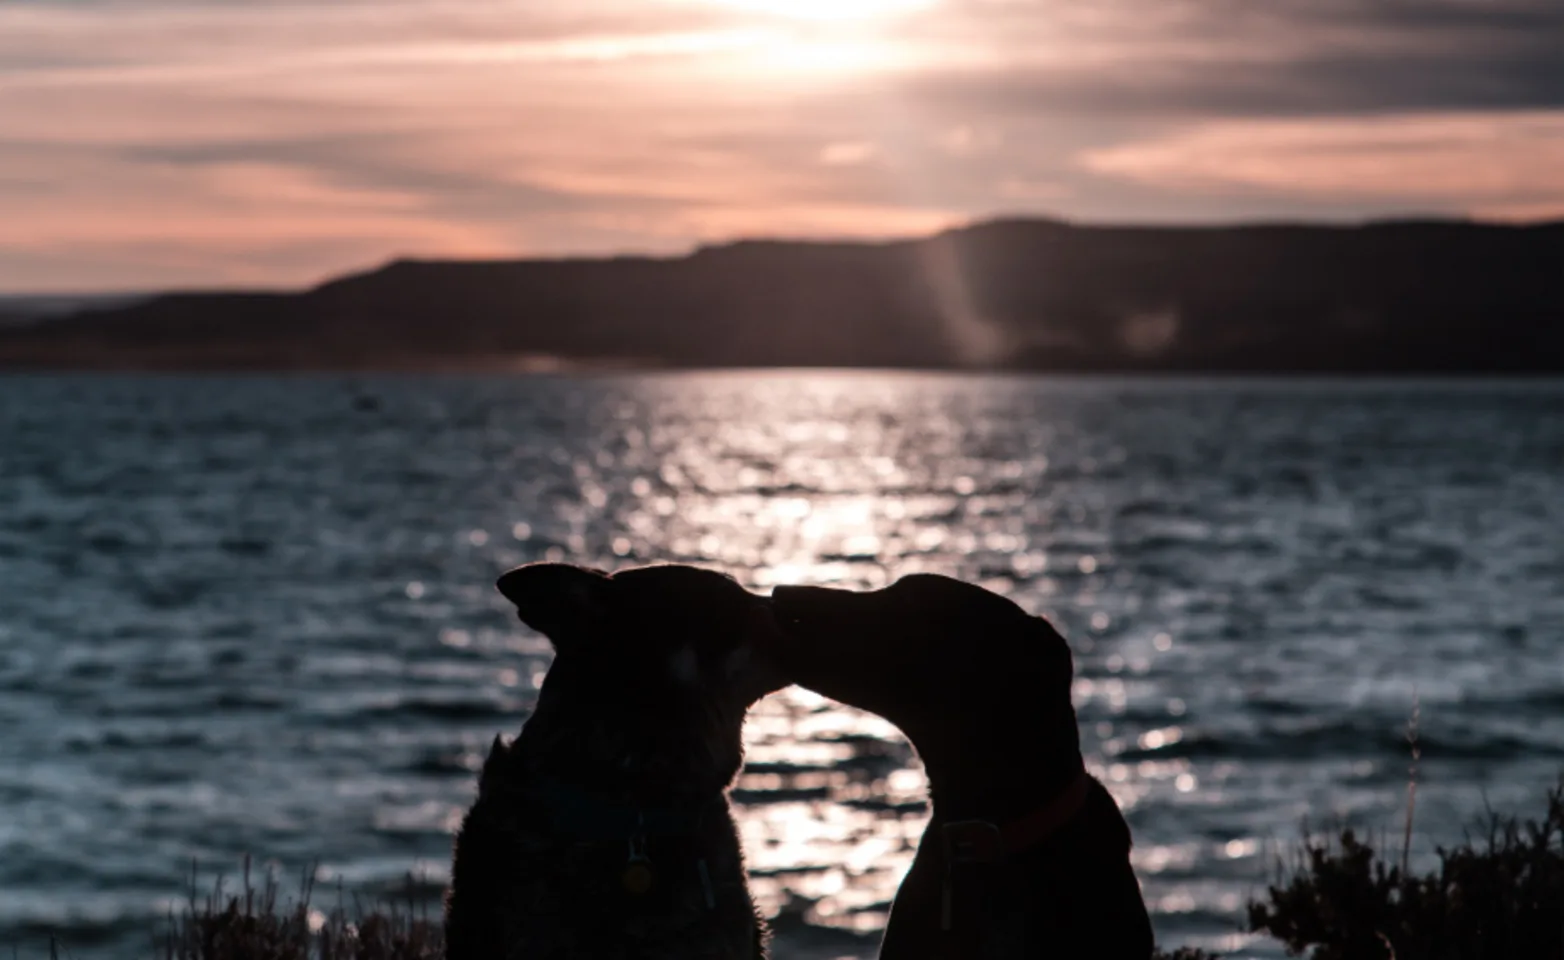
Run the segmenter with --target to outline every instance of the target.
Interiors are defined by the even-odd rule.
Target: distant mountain
[[[239,369],[330,368],[523,368],[555,365],[916,367],[1062,371],[1564,373],[1564,222],[1518,226],[1439,221],[1384,222],[1360,226],[1094,227],[1039,220],[1003,220],[952,230],[924,239],[884,243],[746,241],[702,249],[684,257],[470,262],[402,261],[296,293],[169,294],[126,305],[92,307],[46,324],[0,331],[0,368]]]
[[[77,314],[90,309],[108,309],[126,306],[148,298],[148,295],[126,294],[105,294],[101,295],[0,295],[0,327],[28,325]]]

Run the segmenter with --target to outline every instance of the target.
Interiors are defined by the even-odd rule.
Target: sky
[[[1086,222],[1338,221],[1420,213],[1516,220],[1564,217],[1564,3],[1559,0],[361,0],[0,0],[0,293],[299,286],[398,257],[482,257],[670,253],[744,236],[884,238],[917,234],[994,215],[1044,215]]]

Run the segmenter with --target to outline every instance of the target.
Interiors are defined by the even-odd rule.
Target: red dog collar
[[[993,863],[1043,842],[1064,826],[1082,810],[1088,793],[1090,778],[1083,769],[1054,800],[1031,813],[1001,825],[982,820],[965,820],[945,824],[942,829],[947,859],[955,863]]]

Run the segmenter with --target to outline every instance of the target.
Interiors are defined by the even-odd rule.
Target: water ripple
[[[0,941],[35,950],[54,932],[83,960],[135,954],[182,886],[191,857],[210,875],[251,852],[374,896],[416,870],[432,903],[448,868],[451,835],[492,735],[521,726],[549,661],[546,643],[517,626],[491,584],[498,570],[531,559],[569,559],[608,567],[668,559],[721,566],[760,591],[790,581],[873,587],[918,570],[981,581],[1059,622],[1077,653],[1076,699],[1088,762],[1121,801],[1137,834],[1136,860],[1161,938],[1278,957],[1276,948],[1235,933],[1243,905],[1302,818],[1395,826],[1405,791],[1407,716],[1421,702],[1420,853],[1485,810],[1529,806],[1564,762],[1564,595],[1556,588],[1564,567],[1564,390],[1557,385],[1150,383],[823,373],[548,379],[11,377],[0,382]],[[757,897],[776,924],[780,958],[868,956],[927,817],[922,773],[906,742],[881,720],[792,689],[759,704],[746,728],[750,762],[734,790]]]

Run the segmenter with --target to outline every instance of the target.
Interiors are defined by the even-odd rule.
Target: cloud
[[[1170,0],[1152,5],[1133,0],[1054,0],[1048,3],[969,0],[952,8],[941,22],[926,22],[918,36],[942,36],[948,51],[965,48],[966,54],[900,79],[898,90],[917,100],[1014,116],[1053,113],[1181,116],[1357,113],[1415,109],[1520,109],[1564,106],[1564,6],[1552,0],[1273,0],[1260,5],[1236,0]]]
[[[863,141],[840,141],[828,144],[820,150],[819,159],[821,163],[830,166],[850,166],[864,163],[874,158],[878,151],[875,144]]]
[[[1310,194],[1338,198],[1394,199],[1408,205],[1467,210],[1481,216],[1564,214],[1564,113],[1560,112],[1423,114],[1301,120],[1248,120],[1211,123],[1156,139],[1090,151],[1081,158],[1085,167],[1098,173],[1178,190],[1245,190],[1284,194]]]
[[[505,255],[680,250],[706,240],[757,234],[880,236],[925,230],[986,214],[1031,212],[1104,219],[1213,219],[1260,215],[1351,217],[1410,208],[1516,216],[1559,209],[1556,120],[1564,111],[1564,6],[1552,0],[792,0],[584,0],[552,5],[526,0],[222,0],[0,0],[0,288],[230,282],[296,283],[397,255]]]

